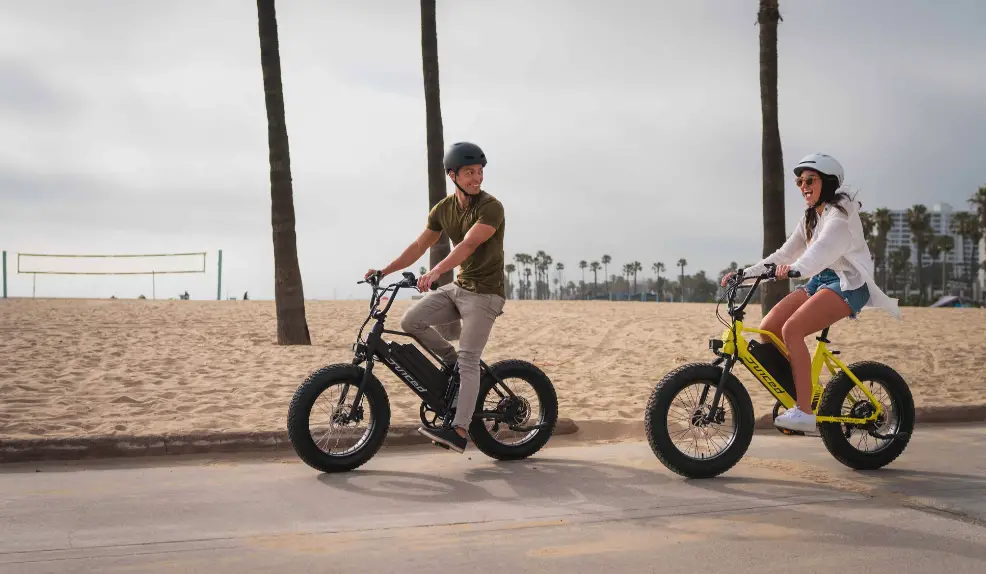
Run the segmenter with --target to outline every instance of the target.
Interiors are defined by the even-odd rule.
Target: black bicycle
[[[391,412],[388,395],[373,371],[376,361],[384,364],[422,400],[419,416],[423,426],[451,429],[459,387],[458,373],[411,334],[385,329],[385,320],[400,288],[415,288],[417,280],[412,272],[404,272],[402,280],[385,287],[380,287],[378,274],[358,283],[373,286],[369,314],[359,330],[352,362],[328,365],[312,373],[297,389],[289,406],[287,424],[289,438],[296,453],[307,465],[324,472],[341,472],[355,469],[371,459],[383,444],[389,429]],[[555,427],[558,409],[556,391],[547,375],[529,361],[505,360],[488,365],[481,360],[480,389],[469,433],[473,443],[482,453],[499,460],[513,460],[531,457],[547,443]],[[383,334],[407,337],[415,342],[403,343],[384,341]],[[507,382],[515,379],[525,383],[531,393],[520,392]],[[363,332],[372,318],[377,319],[364,341]],[[315,426],[315,414],[324,415],[325,423]],[[381,303],[391,291],[393,295],[381,310]],[[435,362],[428,359],[414,343],[418,343]]]

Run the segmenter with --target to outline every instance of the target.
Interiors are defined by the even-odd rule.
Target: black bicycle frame
[[[440,358],[415,335],[399,331],[389,330],[384,327],[387,315],[400,289],[414,286],[408,284],[413,278],[413,274],[405,273],[406,280],[382,289],[371,283],[374,290],[371,300],[370,313],[360,329],[360,335],[354,347],[355,357],[352,364],[357,365],[365,362],[364,373],[348,416],[355,420],[364,393],[364,389],[371,376],[375,362],[381,362],[414,392],[427,405],[445,420],[446,426],[451,424],[450,410],[455,406],[458,385],[446,380],[443,396],[439,396],[431,389],[420,382],[392,356],[391,344],[383,339],[383,333],[411,338],[439,363],[447,368],[451,367]],[[513,397],[514,393],[496,376],[484,361],[480,360],[480,380],[485,373],[491,376],[497,381],[494,391],[502,398],[508,395]],[[393,296],[382,311],[376,308],[379,299],[393,287]],[[473,414],[473,419],[496,418],[502,415],[496,412],[478,411]],[[359,340],[368,322],[375,317],[376,321],[364,342]],[[344,404],[349,385],[343,389],[339,404]]]

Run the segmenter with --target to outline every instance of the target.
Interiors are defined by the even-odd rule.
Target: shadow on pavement
[[[606,463],[564,459],[540,458],[535,460],[504,462],[494,461],[488,465],[465,470],[461,480],[427,474],[395,471],[361,470],[343,475],[322,474],[317,479],[327,486],[355,493],[396,500],[469,502],[510,499],[525,500],[551,499],[557,501],[604,499],[610,504],[625,498],[640,498],[642,488],[652,490],[672,480],[668,475],[652,470]]]

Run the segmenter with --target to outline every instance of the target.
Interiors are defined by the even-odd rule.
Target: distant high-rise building
[[[964,239],[952,231],[951,223],[957,213],[948,203],[940,203],[933,206],[929,211],[931,218],[931,232],[935,235],[947,235],[953,238],[955,248],[945,255],[945,261],[950,266],[952,279],[964,281],[970,271],[982,281],[982,273],[979,269],[979,265],[982,242],[978,246],[970,239]],[[890,210],[893,221],[893,226],[888,234],[887,249],[887,256],[902,246],[910,246],[910,264],[917,265],[917,252],[910,229],[907,223],[907,209]],[[925,252],[922,258],[926,267],[932,264],[931,257]],[[940,263],[940,257],[933,263]]]

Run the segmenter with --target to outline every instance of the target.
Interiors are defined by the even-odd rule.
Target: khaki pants
[[[505,301],[500,295],[472,293],[454,284],[448,284],[428,294],[409,309],[401,320],[402,330],[419,338],[425,346],[451,365],[458,361],[460,374],[460,385],[453,426],[468,429],[472,419],[479,393],[480,379],[479,365],[481,357],[496,318],[502,314]],[[458,351],[435,330],[432,326],[451,322],[462,319],[462,325]]]

